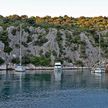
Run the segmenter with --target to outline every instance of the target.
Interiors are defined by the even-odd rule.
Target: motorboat
[[[54,66],[54,70],[62,70],[62,66],[60,62],[56,62]]]
[[[92,71],[90,72],[97,73],[104,73],[105,72],[105,68],[99,67],[92,69]]]
[[[97,73],[102,73],[102,69],[100,68],[95,68],[94,72]]]

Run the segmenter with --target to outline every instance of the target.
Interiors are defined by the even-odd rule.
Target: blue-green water
[[[28,71],[24,73],[20,73],[12,71],[7,71],[9,72],[4,71],[0,71],[0,108],[108,108],[108,74],[102,73],[104,74],[93,74],[86,70],[86,71],[81,72],[68,70],[69,71],[63,71],[63,73],[62,77],[60,81],[55,81],[54,77],[53,72],[49,71]]]

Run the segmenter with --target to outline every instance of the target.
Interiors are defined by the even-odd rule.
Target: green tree
[[[30,62],[36,66],[40,66],[38,65],[43,66],[48,66],[50,63],[50,58],[47,58],[43,56],[39,57],[37,56],[34,56],[30,57]]]
[[[0,56],[0,65],[4,63],[5,62]]]
[[[14,64],[19,64],[20,62],[19,58],[14,58],[10,61]]]

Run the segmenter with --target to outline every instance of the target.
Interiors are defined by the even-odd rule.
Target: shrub
[[[7,46],[4,47],[4,52],[8,53],[9,55],[10,53],[13,49],[11,47]]]
[[[27,38],[27,43],[32,42],[32,38],[33,37],[29,36]]]
[[[22,57],[22,64],[29,64],[30,62],[30,56],[28,55],[26,55]]]
[[[34,56],[30,57],[30,62],[36,66],[40,66],[38,65],[43,66],[48,66],[49,65],[51,60],[49,59],[51,58],[47,58],[43,56],[39,57],[37,56]]]
[[[0,56],[0,65],[4,63],[5,62]]]
[[[19,64],[20,62],[19,58],[13,58],[11,62],[14,64]]]
[[[83,68],[84,65],[82,61],[81,60],[77,60],[75,64],[75,65],[82,66]]]
[[[22,42],[22,44],[24,47],[28,47],[28,44],[26,42]]]
[[[10,32],[14,35],[16,35],[16,29],[14,29]]]
[[[34,45],[38,45],[41,46],[49,40],[44,37],[43,37],[34,42]]]

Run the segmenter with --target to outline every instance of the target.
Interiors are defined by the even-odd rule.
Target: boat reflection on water
[[[102,73],[97,73],[91,72],[91,73],[95,78],[96,79],[100,79],[100,81],[103,75]]]
[[[102,73],[97,73],[91,72],[91,74],[97,77],[101,77],[102,75]]]
[[[16,72],[14,73],[16,77],[17,77],[19,82],[19,87],[21,91],[22,88],[22,79],[25,75],[25,72],[18,72],[14,71]]]
[[[60,81],[62,76],[62,70],[60,69],[56,70],[54,70],[54,75],[55,81]]]

